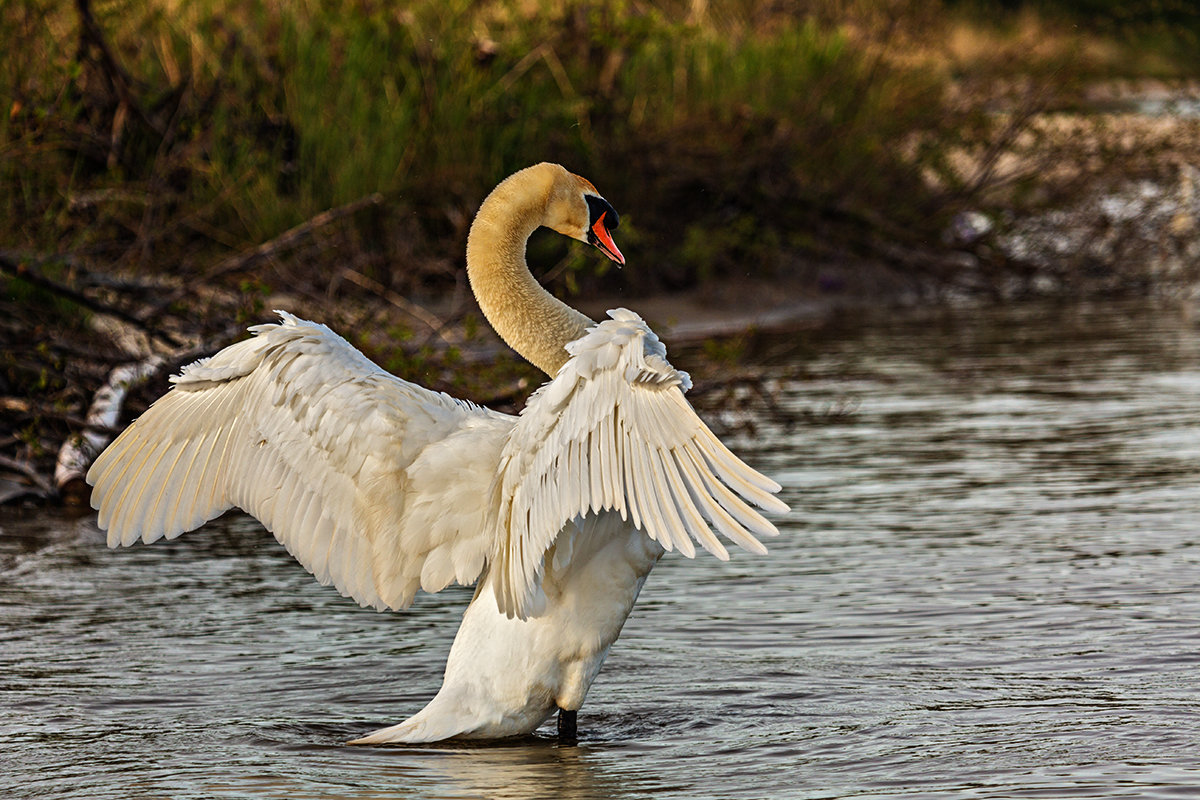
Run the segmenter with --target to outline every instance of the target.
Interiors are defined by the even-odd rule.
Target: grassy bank
[[[529,163],[553,158],[593,177],[640,234],[635,252],[656,269],[634,271],[636,280],[673,286],[733,268],[769,269],[781,246],[804,246],[821,214],[874,210],[904,225],[927,218],[931,203],[915,176],[938,167],[938,155],[968,122],[943,103],[946,75],[890,58],[909,46],[904,28],[936,20],[859,11],[854,25],[746,2],[734,12],[700,11],[706,4],[543,2],[424,0],[395,12],[389,4],[234,2],[96,4],[92,31],[73,6],[41,0],[17,0],[1,12],[0,92],[11,100],[0,131],[4,143],[1,241],[9,248],[86,254],[122,268],[154,271],[169,263],[185,271],[226,251],[265,240],[325,209],[380,191],[388,202],[354,223],[348,243],[388,285],[447,277],[430,264],[458,258],[466,225],[480,197],[502,176]]]
[[[1040,103],[1085,75],[1118,69],[1156,75],[1177,67],[1179,58],[1128,60],[1157,29],[1146,19],[1138,39],[1097,32],[1085,48],[1061,14],[1018,8],[996,15],[996,5],[888,2],[700,3],[422,0],[395,11],[390,4],[207,0],[187,4],[119,1],[94,5],[92,25],[71,5],[41,0],[14,0],[0,14],[0,94],[10,100],[0,126],[0,244],[11,250],[76,254],[108,269],[195,274],[225,253],[264,241],[330,207],[380,192],[386,201],[349,221],[334,244],[383,284],[406,292],[452,285],[467,226],[479,199],[499,178],[528,163],[556,159],[591,177],[623,212],[638,267],[623,278],[638,288],[674,288],[724,274],[771,274],[787,267],[788,254],[873,246],[861,233],[882,221],[889,237],[930,238],[976,186],[947,163],[951,151],[988,148],[1004,133],[984,111],[1003,76],[1031,78]],[[563,283],[601,286],[572,261],[557,271]],[[552,265],[567,253],[559,243],[544,243],[533,255]]]

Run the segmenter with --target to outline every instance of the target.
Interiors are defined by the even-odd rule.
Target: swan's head
[[[612,237],[612,232],[619,226],[619,215],[589,181],[558,166],[547,204],[544,225],[562,234],[595,246],[619,265],[625,265],[625,259]]]

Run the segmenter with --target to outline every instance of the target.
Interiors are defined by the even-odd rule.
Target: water
[[[782,482],[793,509],[768,557],[665,559],[655,572],[581,713],[579,746],[559,746],[549,733],[499,746],[346,748],[345,739],[408,716],[433,695],[468,590],[447,591],[400,615],[363,610],[313,582],[252,520],[233,516],[172,543],[108,552],[92,522],[48,514],[0,517],[0,798],[471,798],[1200,797],[1200,329],[1178,312],[1132,304],[1077,308],[1038,307],[871,321],[768,341],[757,356],[773,375],[763,396],[752,393],[733,411],[714,411],[736,449]]]

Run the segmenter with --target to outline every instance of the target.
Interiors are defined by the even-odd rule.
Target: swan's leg
[[[558,737],[560,741],[569,742],[574,742],[577,737],[577,711],[573,710],[559,709],[558,722]]]

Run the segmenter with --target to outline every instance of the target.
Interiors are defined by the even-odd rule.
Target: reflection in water
[[[404,770],[416,763],[440,778],[436,784],[442,787],[451,787],[466,796],[495,798],[499,800],[521,800],[525,798],[565,798],[569,800],[580,798],[617,797],[624,795],[620,787],[592,769],[585,750],[578,747],[559,747],[543,741],[526,745],[442,750],[432,753],[410,751],[398,754],[387,754],[390,762],[399,762]]]
[[[300,749],[306,768],[302,775],[274,774],[243,777],[234,782],[202,781],[194,788],[200,792],[267,798],[319,797],[370,800],[397,797],[397,787],[422,788],[432,796],[493,798],[497,800],[573,800],[627,796],[625,788],[593,770],[586,748],[558,745],[548,740],[535,740],[479,746],[433,746],[371,749],[340,747]],[[328,783],[315,792],[313,783]]]
[[[0,773],[0,796],[113,798],[302,797],[828,797],[854,795],[972,797],[1177,795],[1199,784],[1200,700],[1194,690],[1200,651],[1200,340],[1193,322],[1158,309],[1121,305],[1065,309],[1040,307],[856,325],[765,340],[757,356],[773,371],[766,391],[712,415],[735,432],[735,449],[782,482],[793,509],[766,559],[736,554],[731,563],[668,556],[656,570],[580,715],[580,746],[560,747],[548,735],[498,746],[351,749],[343,741],[414,713],[433,693],[469,589],[423,598],[406,614],[375,614],[317,585],[254,522],[235,514],[171,544],[109,552],[89,519],[0,515],[0,742],[9,766]]]

